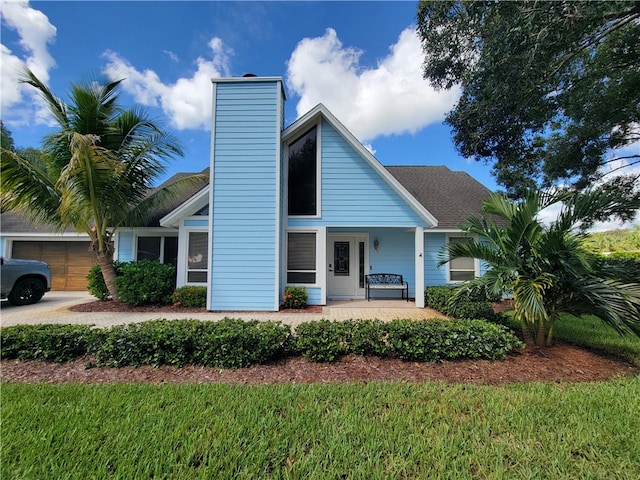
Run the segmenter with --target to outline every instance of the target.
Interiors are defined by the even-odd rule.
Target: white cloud
[[[362,141],[372,140],[381,135],[413,133],[430,124],[442,121],[445,113],[451,109],[459,95],[459,90],[436,92],[422,77],[423,52],[414,28],[408,28],[401,32],[397,42],[391,46],[388,56],[378,62],[376,68],[365,68],[360,65],[361,50],[353,47],[344,47],[335,30],[328,28],[323,36],[314,38],[305,38],[298,43],[287,64],[287,86],[301,97],[297,105],[297,115],[302,115],[319,103],[325,104],[345,125],[352,133]]]
[[[170,60],[176,63],[180,62],[179,61],[179,59],[178,55],[173,52],[169,50],[163,50],[163,54],[164,53],[168,56]]]
[[[27,0],[15,0],[11,1],[0,1],[0,16],[4,25],[18,34],[20,47],[23,52],[15,53],[4,44],[0,45],[1,84],[2,92],[0,106],[3,112],[4,120],[11,124],[42,123],[51,119],[47,115],[43,115],[42,103],[38,100],[29,107],[13,108],[21,103],[25,92],[36,97],[35,91],[31,88],[19,83],[23,65],[28,66],[40,80],[47,84],[49,77],[49,72],[55,65],[55,61],[48,51],[48,45],[54,41],[57,33],[56,27],[51,24],[47,16],[38,10],[31,8]],[[34,104],[36,109],[32,110]]]
[[[160,107],[169,118],[172,125],[179,130],[188,129],[204,129],[209,128],[212,114],[210,96],[212,91],[211,78],[229,76],[229,56],[231,52],[219,38],[213,38],[208,45],[212,52],[212,57],[207,59],[200,57],[196,60],[197,69],[190,78],[181,78],[172,84],[163,83],[157,74],[152,70],[139,71],[124,58],[111,51],[107,51],[104,55],[108,60],[105,71],[111,79],[125,79],[122,84],[123,89],[132,95],[136,102],[148,106]]]

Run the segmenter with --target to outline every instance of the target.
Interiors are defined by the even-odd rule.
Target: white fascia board
[[[209,200],[209,185],[208,185],[194,195],[188,200],[159,220],[160,225],[164,227],[178,227],[181,219],[185,217],[190,216],[206,205]]]
[[[213,78],[211,79],[212,83],[250,83],[273,82],[277,82],[280,84],[282,96],[286,101],[286,94],[282,77],[275,76],[271,76],[263,77],[257,76],[255,77],[231,77]]]
[[[466,231],[460,228],[433,228],[426,231],[424,232],[427,233],[453,233],[457,234],[462,233],[466,233]]]
[[[86,241],[91,240],[87,233],[73,232],[63,232],[57,233],[53,232],[49,233],[41,232],[34,233],[24,232],[12,232],[6,233],[2,232],[0,236],[2,238],[14,240],[31,240],[40,239],[38,240],[46,239],[53,240]]]
[[[312,122],[317,122],[317,116],[323,116],[331,126],[337,130],[345,139],[360,155],[392,188],[428,225],[432,228],[437,227],[438,223],[437,219],[409,192],[386,169],[375,157],[324,105],[320,103],[285,129],[282,135],[282,140],[286,142],[298,134]]]

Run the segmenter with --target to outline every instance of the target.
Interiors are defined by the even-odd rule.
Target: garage
[[[89,241],[13,241],[11,257],[16,258],[39,260],[46,262],[50,265],[52,273],[52,290],[87,290],[87,276],[91,267],[96,263],[93,252],[89,250]]]

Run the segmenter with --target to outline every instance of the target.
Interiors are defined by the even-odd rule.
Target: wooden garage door
[[[52,273],[52,290],[86,290],[87,282],[86,277],[91,267],[96,263],[93,252],[89,251],[89,241],[72,242],[50,241],[14,241],[12,248],[12,257],[45,261],[50,265]]]

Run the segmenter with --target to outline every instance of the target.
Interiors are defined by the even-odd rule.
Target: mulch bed
[[[155,368],[149,366],[116,368],[90,367],[96,363],[90,358],[59,364],[39,361],[0,360],[0,380],[9,382],[80,383],[208,383],[222,382],[233,384],[323,383],[336,382],[404,381],[411,382],[437,381],[494,385],[505,383],[540,381],[545,382],[578,382],[607,380],[613,378],[640,375],[640,368],[614,358],[606,357],[579,347],[558,342],[555,346],[541,350],[527,348],[500,361],[474,360],[425,363],[405,362],[400,360],[349,355],[334,363],[313,363],[302,357],[291,358],[274,363],[233,370],[193,366],[179,368],[166,366]],[[120,303],[95,301],[71,307],[70,310],[78,312],[112,312],[205,313],[206,309],[174,307],[170,305],[135,307]],[[309,306],[304,312],[322,313],[322,307]],[[509,308],[509,303],[492,305],[498,311]],[[300,310],[282,310],[280,314],[295,313]]]
[[[404,362],[400,360],[349,355],[334,363],[314,363],[300,357],[292,358],[268,365],[257,365],[240,369],[223,369],[193,366],[179,368],[166,366],[155,368],[149,366],[116,368],[88,367],[94,361],[90,358],[67,363],[58,364],[39,361],[24,361],[4,360],[0,362],[0,377],[2,381],[19,382],[68,383],[190,383],[196,384],[220,382],[235,384],[324,383],[335,382],[405,381],[412,382],[437,381],[494,385],[505,383],[541,381],[546,382],[578,382],[603,380],[640,374],[640,369],[612,358],[608,358],[571,345],[559,344],[543,351],[525,350],[511,355],[501,361],[476,360],[429,363]]]

